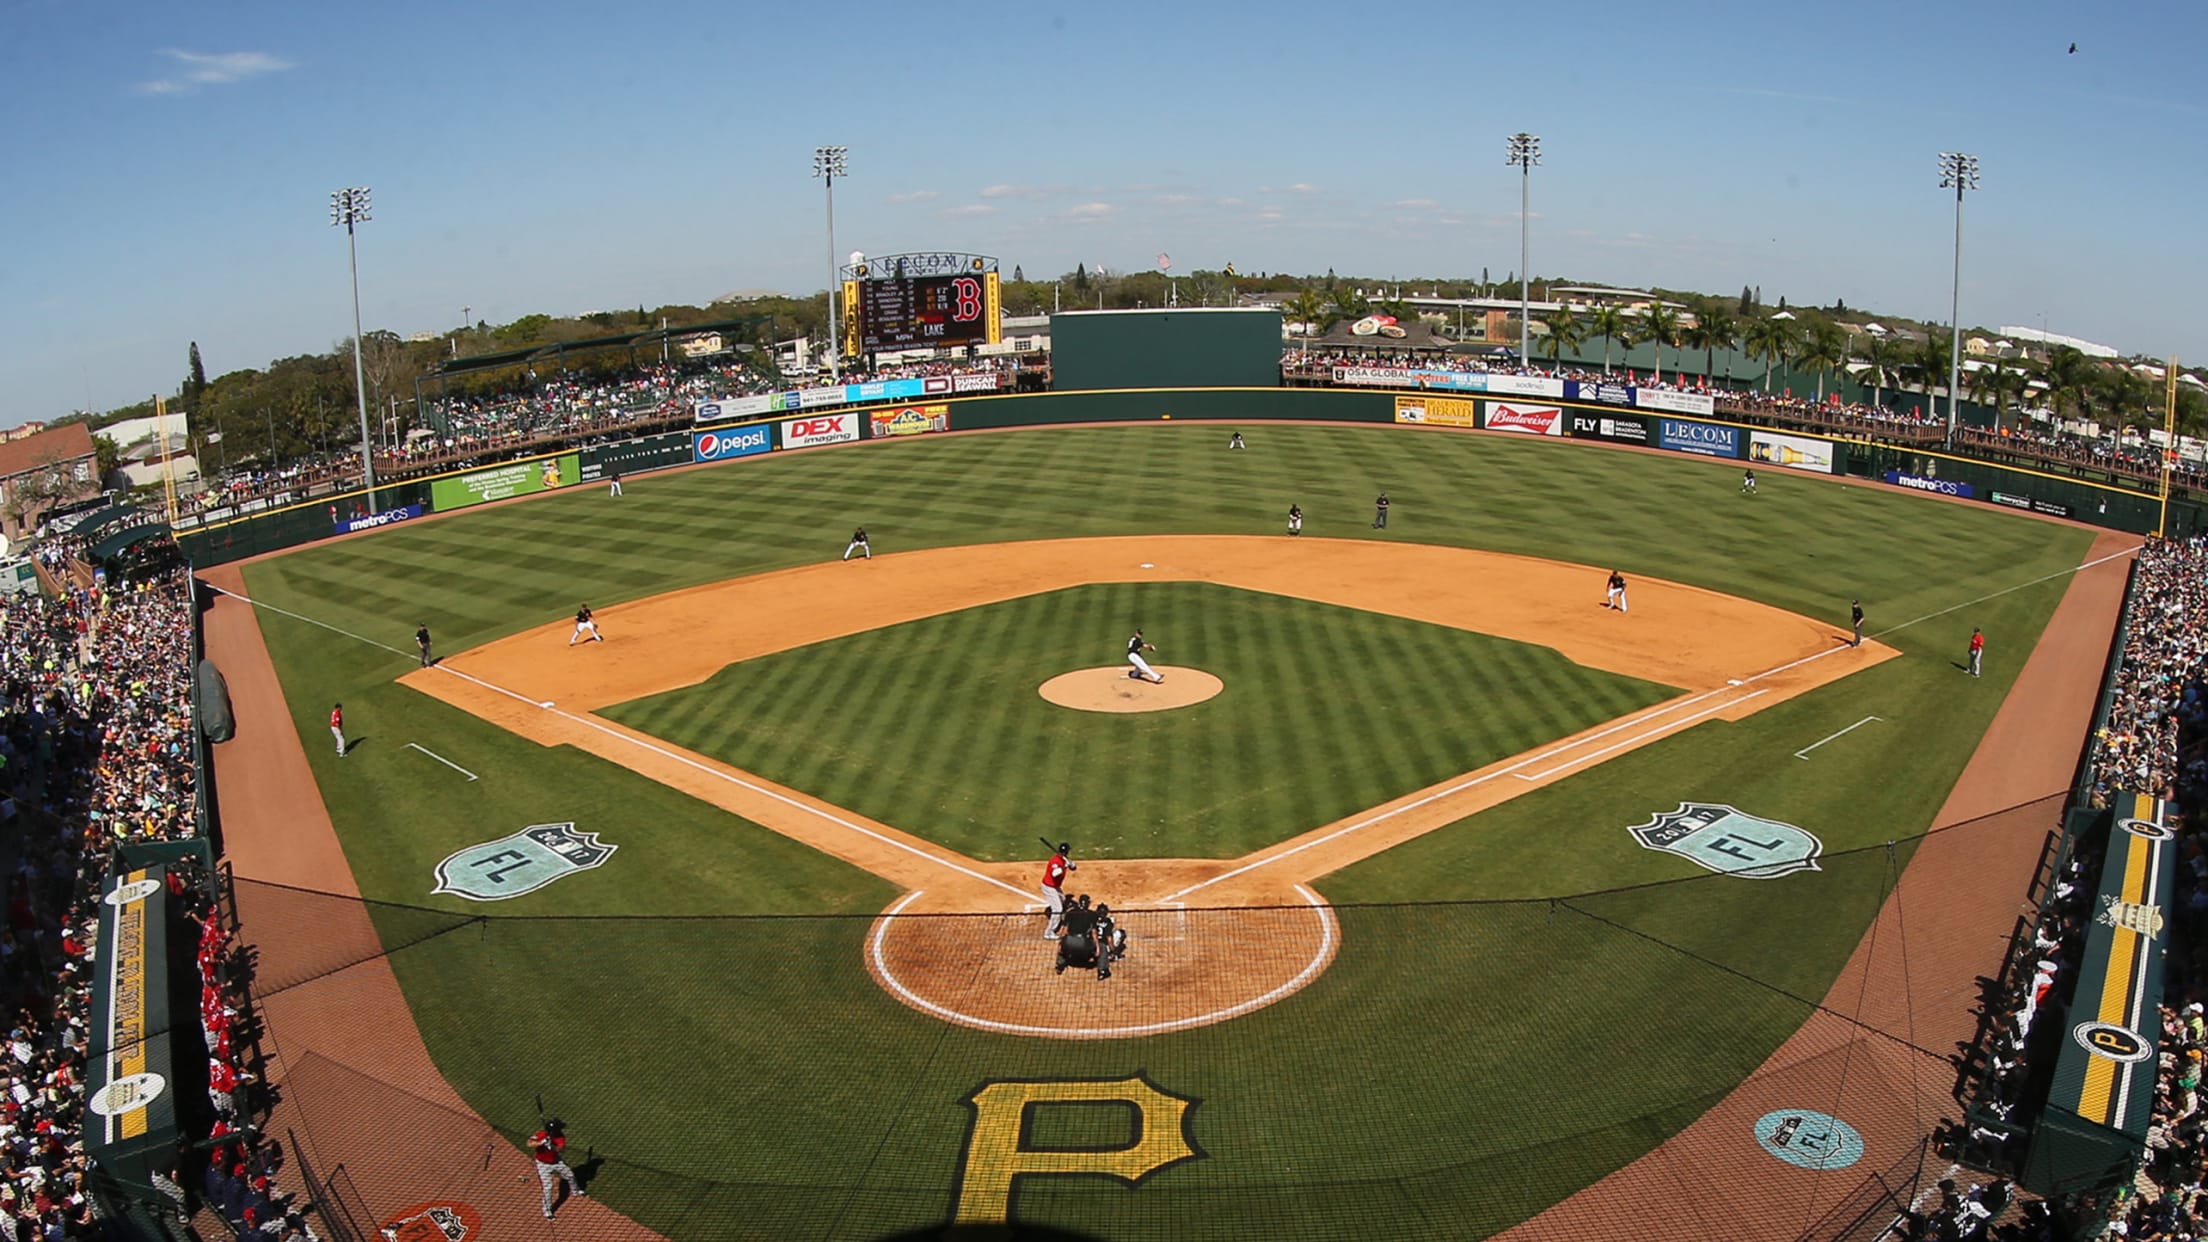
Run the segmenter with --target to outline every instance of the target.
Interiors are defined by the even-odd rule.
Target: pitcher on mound
[[[1161,685],[1165,678],[1151,667],[1143,657],[1143,653],[1156,651],[1155,647],[1146,641],[1142,632],[1139,628],[1127,642],[1127,660],[1133,666],[1127,675],[1129,678],[1149,681]]]

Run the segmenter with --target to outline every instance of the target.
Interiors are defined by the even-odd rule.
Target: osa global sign
[[[858,415],[852,411],[787,421],[781,424],[781,441],[784,448],[798,448],[854,441],[859,439]]]
[[[710,462],[766,453],[771,447],[771,434],[768,425],[761,424],[693,434],[693,455],[697,462]]]

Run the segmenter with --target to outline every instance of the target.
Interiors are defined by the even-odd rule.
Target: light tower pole
[[[1519,366],[1526,366],[1530,357],[1530,246],[1529,241],[1530,169],[1540,163],[1540,138],[1529,133],[1519,132],[1507,138],[1508,165],[1520,167],[1522,176],[1521,199],[1521,344]]]
[[[828,287],[828,351],[830,376],[832,383],[840,379],[840,356],[842,329],[836,310],[840,282],[835,260],[836,252],[833,227],[833,183],[837,176],[848,176],[848,148],[844,146],[816,146],[813,164],[813,175],[823,179],[826,197],[827,234],[830,281]]]
[[[369,509],[375,510],[375,483],[369,425],[365,398],[355,225],[371,219],[370,189],[366,187],[348,187],[330,195],[331,225],[344,227],[347,234],[355,330],[353,338],[356,384],[356,401],[360,420],[363,486],[368,493]]]
[[[1955,192],[1955,235],[1951,314],[1952,329],[1948,419],[1946,441],[1952,447],[1958,424],[1959,377],[1961,353],[1959,310],[1960,256],[1964,193],[1979,189],[1979,162],[1977,156],[1956,152],[1944,152],[1939,155],[1940,188],[1953,188]]]

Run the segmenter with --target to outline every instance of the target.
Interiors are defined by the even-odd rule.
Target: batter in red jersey
[[[1056,939],[1060,932],[1065,904],[1063,885],[1067,873],[1078,868],[1065,857],[1070,849],[1070,843],[1059,843],[1053,855],[1046,864],[1040,888],[1047,914],[1045,939]]]
[[[541,1183],[543,1213],[546,1219],[553,1219],[556,1207],[556,1184],[562,1180],[577,1198],[588,1197],[587,1192],[580,1185],[573,1171],[564,1161],[564,1125],[557,1117],[545,1121],[544,1128],[532,1135],[530,1143],[536,1170]]]

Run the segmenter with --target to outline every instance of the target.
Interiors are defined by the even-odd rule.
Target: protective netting
[[[539,918],[416,908],[239,881],[245,935],[261,947],[255,990],[268,1021],[282,1098],[275,1114],[379,1216],[441,1196],[533,1207],[537,1189],[517,1145],[546,1109],[566,1117],[599,1201],[669,1238],[874,1238],[943,1227],[982,1168],[1053,1148],[1126,1149],[1167,1114],[1077,1107],[1049,1083],[1139,1083],[1187,1103],[1179,1117],[1191,1154],[1131,1184],[1105,1176],[1019,1176],[996,1201],[1000,1216],[1111,1238],[1486,1237],[1522,1223],[1528,1238],[1871,1237],[1948,1164],[1926,1142],[1953,1113],[1954,1053],[1970,1038],[1980,975],[1997,968],[2028,868],[2060,805],[2056,797],[1907,842],[1822,857],[1817,870],[1761,881],[1717,874],[1637,888],[1529,901],[1125,911],[1132,947],[1111,981],[1053,969],[1037,916]],[[979,1094],[1003,1082],[1033,1094],[1008,1149],[992,1149]],[[1046,1038],[1006,1030],[1008,1012],[1035,1026],[1108,1023],[1160,1032],[1117,1038]],[[1264,995],[1247,976],[1288,978],[1325,956],[1299,985],[1225,1020],[1167,1029]],[[1983,884],[1900,882],[1913,857],[1948,868],[1985,860]]]

